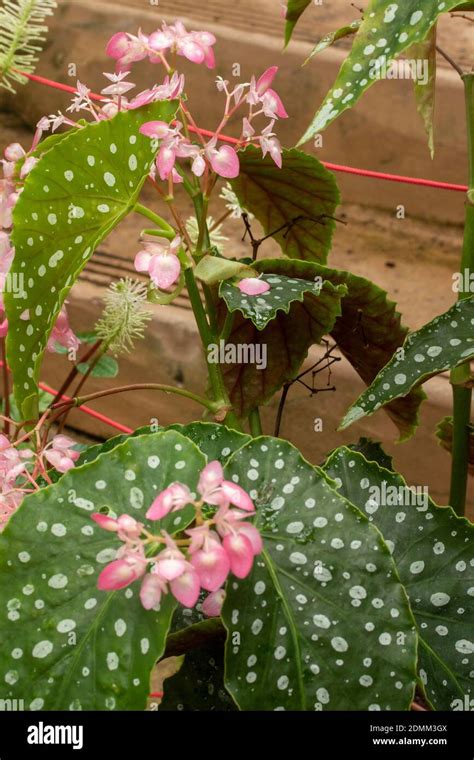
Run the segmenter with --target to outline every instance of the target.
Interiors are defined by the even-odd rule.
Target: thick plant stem
[[[453,386],[453,435],[450,504],[458,515],[463,515],[465,511],[469,460],[469,427],[471,412],[472,389],[462,385],[469,380],[470,374],[469,362],[454,369],[451,374],[451,382]],[[474,272],[474,72],[462,76],[465,90],[468,142],[469,180],[469,186],[466,204],[466,214],[463,251],[460,271],[463,275],[467,269],[470,273]],[[467,298],[472,294],[468,291],[458,293],[460,299]]]
[[[241,426],[236,416],[232,411],[230,402],[219,365],[208,361],[208,347],[217,341],[210,327],[192,269],[187,269],[185,273],[186,285],[203,346],[208,372],[210,386],[213,400],[220,408],[229,410],[225,416],[225,421],[228,426],[241,431]]]

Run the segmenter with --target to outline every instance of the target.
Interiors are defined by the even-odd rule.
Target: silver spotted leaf
[[[138,597],[138,583],[116,593],[99,591],[96,585],[99,572],[113,559],[120,544],[115,535],[99,528],[91,519],[91,513],[109,508],[111,515],[128,513],[146,523],[145,513],[157,493],[178,479],[195,491],[199,474],[207,460],[191,441],[174,431],[132,438],[91,462],[68,472],[56,483],[27,497],[0,536],[0,571],[3,581],[0,593],[0,658],[4,697],[26,699],[26,709],[70,710],[144,709],[149,691],[149,678],[153,665],[163,652],[175,604],[171,594],[163,597],[160,609],[145,612]],[[191,506],[162,520],[162,526],[172,533],[185,528],[195,513]],[[148,524],[156,530],[157,522]]]
[[[423,42],[442,13],[450,11],[458,4],[457,0],[413,0],[394,2],[388,0],[371,0],[365,9],[363,22],[356,36],[351,50],[340,68],[336,80],[315,115],[312,122],[301,139],[300,144],[304,143],[330,125],[341,113],[354,106],[369,87],[382,77],[392,62],[412,45]]]
[[[271,320],[275,319],[277,312],[281,311],[288,314],[294,301],[303,302],[306,292],[319,297],[322,285],[307,280],[289,277],[282,275],[264,274],[259,279],[271,286],[269,291],[253,296],[242,293],[235,283],[222,282],[219,289],[219,294],[224,300],[230,312],[240,311],[244,317],[251,320],[258,330],[263,330]]]
[[[230,459],[225,474],[249,492],[257,506],[256,523],[263,534],[264,551],[256,560],[251,574],[244,580],[230,579],[222,615],[227,633],[225,685],[242,710],[408,710],[413,697],[416,674],[416,637],[413,617],[389,551],[380,534],[358,510],[332,488],[322,471],[306,462],[298,451],[286,441],[262,436],[243,447]]]
[[[426,694],[433,707],[438,710],[466,709],[456,704],[464,704],[465,696],[474,691],[473,671],[474,661],[473,617],[474,613],[474,527],[468,520],[458,517],[450,507],[438,507],[422,488],[409,489],[403,478],[397,473],[384,469],[374,462],[368,462],[361,454],[342,447],[332,454],[324,467],[325,472],[333,479],[339,492],[363,511],[382,534],[391,551],[401,580],[407,592],[416,622],[419,636],[419,673]]]
[[[152,163],[156,149],[150,140],[138,132],[140,125],[152,118],[170,122],[176,109],[174,102],[159,102],[143,108],[120,113],[114,118],[75,129],[45,152],[26,179],[24,188],[14,210],[12,242],[15,247],[15,257],[10,271],[22,284],[22,298],[16,293],[5,293],[5,308],[9,323],[7,343],[8,359],[13,375],[17,403],[26,420],[37,415],[39,373],[47,341],[66,296],[96,247],[134,206]]]
[[[402,397],[406,397],[412,390],[432,377],[466,362],[474,357],[474,296],[458,302],[446,312],[425,325],[419,330],[409,334],[404,344],[381,370],[367,389],[348,410],[339,429],[344,429],[354,422],[365,416],[371,415],[381,407]]]

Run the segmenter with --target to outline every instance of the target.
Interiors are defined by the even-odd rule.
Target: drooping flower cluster
[[[102,528],[114,532],[123,543],[115,559],[101,571],[97,587],[102,590],[120,590],[142,577],[140,597],[143,606],[147,609],[157,608],[163,594],[170,592],[184,607],[194,607],[202,590],[210,592],[203,605],[204,612],[209,615],[218,615],[225,595],[223,587],[230,573],[239,578],[245,578],[252,569],[254,557],[262,551],[262,541],[258,529],[246,520],[256,512],[249,495],[238,485],[225,479],[219,461],[212,461],[202,470],[197,489],[201,498],[195,500],[188,487],[180,482],[172,483],[156,497],[146,514],[149,520],[158,520],[191,504],[197,509],[194,526],[184,531],[183,538],[173,538],[163,529],[159,535],[153,535],[130,515],[124,514],[116,519],[96,512],[92,517]],[[158,543],[161,547],[159,552],[150,558],[145,549]],[[203,504],[215,508],[211,517],[203,517]]]
[[[45,461],[59,472],[64,473],[73,467],[80,454],[74,449],[75,441],[65,435],[57,435],[39,451],[35,451],[27,445],[30,441],[26,440],[20,445],[21,441],[13,442],[4,434],[0,434],[0,531],[2,531],[11,516],[21,503],[25,495],[39,489],[36,482],[39,476],[47,477],[47,466]]]

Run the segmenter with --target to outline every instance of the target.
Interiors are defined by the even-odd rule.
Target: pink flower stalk
[[[75,462],[79,458],[80,453],[71,447],[75,445],[75,441],[64,435],[56,435],[44,451],[44,455],[48,462],[59,472],[64,473],[73,467]]]
[[[55,345],[56,343],[65,348],[77,351],[80,345],[80,341],[70,327],[66,307],[63,306],[58,316],[54,327],[48,340],[47,346],[47,350],[54,353],[57,350]]]
[[[242,278],[237,284],[238,289],[245,295],[253,296],[260,295],[269,291],[270,287],[270,284],[259,278]]]
[[[149,242],[144,243],[144,248],[136,255],[134,263],[135,269],[140,272],[147,272],[155,286],[160,289],[164,290],[172,286],[179,278],[181,270],[181,265],[176,253],[182,245],[181,237],[177,236],[167,245]]]
[[[225,600],[226,594],[225,590],[222,587],[207,596],[202,605],[202,611],[206,616],[211,617],[217,617],[221,615],[222,607]]]

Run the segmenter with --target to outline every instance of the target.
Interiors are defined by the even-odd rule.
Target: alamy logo
[[[7,711],[25,711],[24,699],[0,699],[0,712]]]
[[[453,711],[474,711],[474,698],[470,698],[471,695],[465,694],[463,699],[458,698],[453,701],[450,706]]]
[[[258,370],[264,370],[267,366],[267,345],[258,343],[256,344],[235,344],[227,343],[221,339],[218,344],[214,343],[209,344],[208,349],[207,361],[211,364],[255,364]]]
[[[427,486],[418,486],[414,487],[402,486],[388,486],[386,481],[382,481],[381,487],[373,485],[369,487],[370,498],[366,505],[366,511],[370,514],[375,511],[379,505],[399,507],[400,506],[415,507],[420,511],[425,511],[428,507],[429,495]]]
[[[424,59],[409,59],[388,60],[382,57],[369,62],[369,75],[371,79],[401,79],[406,80],[411,79],[421,85],[426,85],[429,80],[429,67],[428,60]]]
[[[36,725],[32,725],[28,726],[27,743],[35,745],[43,744],[54,745],[72,745],[74,750],[83,748],[83,726],[50,725],[40,722]]]

